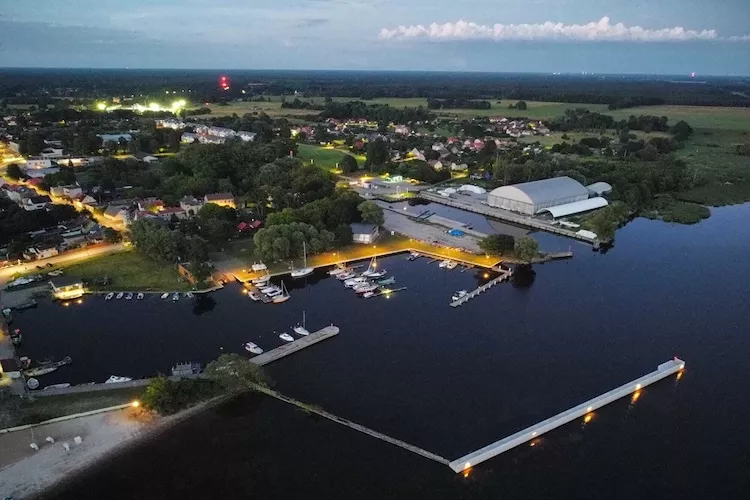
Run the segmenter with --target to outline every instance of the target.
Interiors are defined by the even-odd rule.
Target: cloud
[[[750,41],[750,35],[737,37],[720,37],[716,30],[692,30],[679,26],[668,28],[651,29],[638,26],[628,26],[622,23],[612,24],[609,17],[603,17],[598,21],[594,21],[584,24],[568,24],[548,22],[533,24],[505,24],[484,25],[462,20],[440,24],[399,26],[393,29],[383,28],[378,35],[381,39],[394,40],[424,39],[438,41],[458,41],[481,40],[504,41],[606,41],[629,42],[673,42],[722,40],[729,41]]]
[[[328,19],[320,18],[312,18],[310,19],[305,19],[298,22],[297,25],[298,28],[308,28],[320,26],[327,24],[329,21]]]

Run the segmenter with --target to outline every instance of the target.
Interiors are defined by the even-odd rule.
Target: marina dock
[[[507,279],[512,275],[511,271],[502,270],[500,276],[497,277],[465,295],[457,300],[450,303],[450,307],[457,307],[462,305],[483,292],[489,289]]]
[[[339,334],[339,328],[335,326],[331,325],[289,343],[280,346],[274,349],[254,357],[249,360],[258,366],[262,366],[294,353],[300,350]]]
[[[644,376],[623,385],[538,423],[482,448],[450,462],[449,466],[456,472],[461,472],[492,458],[511,449],[536,438],[545,433],[581,417],[621,398],[639,391],[648,385],[652,384],[684,369],[685,361],[675,358],[659,365],[656,370]]]

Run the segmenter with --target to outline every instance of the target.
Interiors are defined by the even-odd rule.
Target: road
[[[44,266],[48,263],[56,266],[70,264],[93,257],[116,253],[125,250],[124,244],[120,243],[116,244],[103,244],[93,245],[82,249],[74,250],[49,258],[20,264],[0,269],[0,287],[5,285],[13,275],[18,274],[35,271],[37,266]]]

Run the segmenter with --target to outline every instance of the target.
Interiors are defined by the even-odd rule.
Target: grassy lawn
[[[144,391],[144,387],[134,387],[92,392],[53,396],[39,397],[32,401],[25,399],[21,401],[20,407],[0,412],[0,426],[7,427],[37,423],[46,420],[62,416],[125,404],[139,398]]]
[[[91,290],[148,290],[181,291],[190,289],[185,281],[178,281],[178,274],[175,266],[157,263],[145,258],[135,251],[127,251],[115,254],[97,257],[65,267],[66,274],[72,276],[81,278],[85,281],[89,281]],[[105,287],[92,285],[94,279],[106,277],[110,278],[110,284]]]
[[[346,151],[318,146],[305,144],[299,144],[297,157],[305,164],[311,164],[333,171],[344,156],[349,155]],[[355,157],[361,166],[364,161],[364,157],[351,155]]]
[[[671,124],[683,119],[695,129],[740,130],[750,130],[750,108],[687,106],[651,106],[630,108],[605,112],[617,119],[626,119],[631,115],[638,115],[667,116]]]

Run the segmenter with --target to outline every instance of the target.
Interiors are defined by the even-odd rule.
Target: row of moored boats
[[[305,316],[303,311],[303,320],[302,324],[298,324],[291,329],[296,334],[300,336],[306,336],[311,333],[305,328]],[[252,342],[247,342],[244,346],[245,350],[253,354],[261,354],[264,352],[263,349],[256,344]],[[287,332],[283,332],[277,336],[282,340],[286,342],[292,342],[296,339]]]
[[[365,298],[370,298],[382,292],[382,287],[395,283],[395,277],[386,277],[387,270],[377,270],[377,259],[373,257],[367,269],[361,273],[355,272],[353,268],[347,267],[337,267],[331,270],[328,274],[343,282],[346,287],[351,289],[357,294]]]
[[[143,300],[145,297],[144,293],[139,293],[135,294],[131,292],[119,292],[115,294],[115,292],[110,292],[105,296],[105,300],[111,300],[113,299],[118,300],[123,299],[127,300],[131,300],[134,298],[137,300]],[[166,292],[161,294],[160,298],[163,300],[170,298],[174,301],[178,301],[180,298],[180,292],[174,292],[172,293]],[[184,297],[189,298],[193,298],[194,294],[191,292],[184,293]]]

